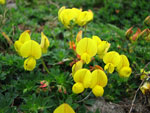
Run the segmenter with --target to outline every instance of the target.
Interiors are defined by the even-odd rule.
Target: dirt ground
[[[117,103],[107,102],[102,98],[98,98],[93,106],[89,107],[87,107],[88,110],[93,112],[94,113],[98,108],[100,112],[101,113],[129,113],[131,106],[132,100],[126,99],[125,99],[122,101],[116,104]],[[138,96],[134,102],[133,108],[131,113],[150,113],[150,103],[149,103],[150,101],[148,102],[148,98],[147,98],[142,95],[140,96]],[[150,97],[149,99],[150,100]]]

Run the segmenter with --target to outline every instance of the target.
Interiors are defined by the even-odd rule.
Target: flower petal
[[[100,38],[97,36],[92,36],[92,38],[95,42],[97,44],[97,48],[99,44],[100,46],[101,41],[102,42]]]
[[[101,85],[96,85],[92,90],[93,93],[96,97],[103,96],[104,91],[103,87],[99,86]]]
[[[129,77],[131,74],[132,73],[132,69],[129,67],[125,67],[121,68],[118,72],[120,77]]]
[[[97,85],[101,85],[99,86],[105,87],[107,84],[108,80],[106,74],[104,73],[105,72],[99,69],[97,69],[93,71],[92,74],[92,78],[90,88],[92,88],[96,86]]]
[[[15,41],[14,45],[15,49],[18,53],[20,56],[20,48],[21,48],[23,44],[19,41],[17,41],[19,40]]]
[[[81,56],[81,60],[82,60],[87,64],[89,64],[91,60],[91,57],[86,53],[85,53]]]
[[[83,92],[84,91],[84,87],[82,83],[78,82],[74,84],[72,88],[73,93],[78,94]]]
[[[113,73],[115,68],[113,64],[111,63],[107,63],[104,68],[104,70],[107,70],[110,74]]]
[[[43,32],[41,32],[41,44],[40,44],[42,49],[42,53],[47,53],[47,49],[49,46],[50,45],[49,42],[48,37],[47,39],[46,34],[45,36]]]
[[[109,43],[106,41],[101,41],[101,42],[98,46],[97,50],[97,54],[98,54],[100,59],[103,59],[103,57],[107,52],[110,47],[110,43]]]
[[[30,36],[29,32],[30,34],[30,30],[27,30],[25,31],[20,35],[19,40],[21,43],[25,43],[27,41],[31,40]]]
[[[121,59],[119,54],[117,52],[113,51],[106,53],[103,58],[103,60],[105,64],[110,63],[112,63],[114,66],[115,67],[120,63],[120,59]]]
[[[34,40],[30,40],[26,42],[22,45],[22,46],[20,50],[21,56],[25,58],[29,57],[30,56],[34,57],[35,59],[39,59],[41,57],[42,53],[41,52],[41,48],[39,44],[35,41]]]
[[[76,22],[79,26],[83,26],[89,22],[89,21],[93,20],[93,13],[90,9],[89,11],[86,11],[80,12],[76,21]]]
[[[36,60],[32,57],[30,57],[24,61],[24,69],[30,71],[31,71],[35,68],[36,64]]]
[[[87,88],[90,86],[91,78],[91,72],[87,69],[83,69],[85,68],[79,70],[74,74],[73,78],[75,82],[78,82],[83,83],[84,87]]]
[[[82,39],[78,42],[76,50],[77,54],[81,55],[80,56],[85,53],[86,53],[91,57],[95,56],[97,52],[97,46],[94,41],[95,40],[93,40],[89,38],[84,38]]]
[[[120,62],[117,66],[117,70],[119,70],[123,67],[129,67],[130,64],[129,63],[128,58],[124,55],[120,55]]]
[[[75,113],[75,112],[71,107],[71,106],[65,103],[62,104],[55,109],[53,113]]]
[[[73,65],[72,70],[72,74],[74,77],[75,72],[82,68],[83,65],[83,61],[81,60],[77,62]]]

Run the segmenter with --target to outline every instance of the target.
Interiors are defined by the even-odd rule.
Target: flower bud
[[[41,84],[40,87],[40,88],[44,88],[48,86],[49,83],[47,81],[43,80],[39,83]]]
[[[133,36],[130,37],[131,42],[132,42],[136,41],[139,37],[139,35],[141,32],[140,28],[138,28],[136,32]]]
[[[80,30],[77,35],[76,38],[76,42],[78,43],[82,38],[82,34],[83,32],[84,31]]]
[[[64,94],[67,94],[66,87],[64,90]]]
[[[147,16],[145,20],[144,19],[144,24],[148,26],[150,26],[150,16]]]
[[[42,51],[42,53],[47,53],[47,50],[50,44],[48,39],[46,35],[42,32],[41,33],[41,44],[40,44]]]
[[[62,93],[62,85],[57,85],[58,89],[58,92],[61,93]]]
[[[147,37],[150,33],[149,29],[144,29],[139,35],[139,37],[143,38]]]
[[[74,50],[75,51],[76,50],[76,46],[74,42],[75,41],[69,41],[69,48]]]
[[[125,36],[128,38],[132,35],[133,31],[132,32],[133,27],[130,28],[126,31]]]
[[[62,89],[60,87],[58,90],[59,93],[62,93]]]

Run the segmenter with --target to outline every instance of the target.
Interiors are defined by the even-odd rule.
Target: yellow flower
[[[78,17],[76,21],[76,23],[80,26],[84,26],[85,25],[92,20],[93,20],[93,13],[90,9],[89,11],[86,11],[80,12]]]
[[[42,54],[40,45],[35,41],[33,40],[28,40],[30,41],[26,41],[22,46],[20,50],[20,53],[22,57],[27,58],[27,57],[29,58],[24,61],[24,69],[30,71],[31,71],[35,68],[36,62],[35,58],[36,59],[39,59],[40,58]]]
[[[71,106],[65,103],[62,104],[55,109],[53,113],[75,113],[75,112],[71,107]]]
[[[82,10],[76,9],[78,8],[67,9],[64,7],[60,8],[60,10],[58,12],[58,18],[62,23],[62,25],[63,23],[65,27],[70,28],[70,23],[71,21],[75,22],[75,20],[76,20],[78,16],[81,11]]]
[[[148,92],[150,92],[150,83],[149,82],[145,82],[140,88],[140,89],[144,95]]]
[[[104,88],[107,84],[108,80],[106,74],[104,73],[105,72],[99,69],[97,69],[92,72],[92,76],[90,88],[91,88],[93,93],[96,97],[101,96],[103,95],[104,91],[103,86]]]
[[[43,34],[45,33],[41,32],[41,44],[40,44],[42,51],[42,53],[47,53],[47,50],[50,44],[49,45],[49,41],[48,38]]]
[[[32,57],[27,58],[24,62],[24,69],[30,71],[31,71],[35,68],[36,64],[36,60]]]
[[[99,45],[98,43],[97,52],[97,53],[100,59],[103,59],[104,56],[107,52],[110,47],[110,43],[109,43],[106,41],[101,41]]]
[[[128,59],[125,55],[120,55],[120,62],[117,66],[117,69],[116,69],[119,74],[120,77],[129,77],[131,75],[132,71],[132,69],[128,66],[130,65]]]
[[[15,41],[14,45],[15,49],[18,53],[20,56],[20,49],[25,42],[31,40],[30,36],[29,32],[30,34],[30,30],[27,30],[25,31],[20,35],[19,40]]]
[[[36,64],[36,59],[39,59],[41,57],[42,53],[42,49],[44,49],[46,51],[45,49],[48,47],[49,43],[49,42],[46,41],[49,40],[45,38],[47,38],[42,32],[41,35],[42,35],[41,46],[35,41],[33,40],[31,40],[30,36],[29,32],[30,34],[30,30],[27,30],[25,31],[20,35],[19,40],[15,41],[15,42],[14,46],[16,50],[19,54],[21,56],[25,58],[27,58],[24,62],[24,69],[28,71],[32,71],[35,68]]]
[[[35,41],[33,40],[28,40],[30,41],[26,41],[22,46],[20,50],[21,56],[25,58],[30,57],[34,57],[32,58],[39,59],[40,58],[42,54],[40,45]]]
[[[83,92],[84,91],[84,87],[82,83],[78,82],[74,84],[72,88],[73,93],[78,94]]]
[[[76,83],[78,82],[83,84],[84,88],[88,88],[91,84],[91,72],[87,69],[84,68],[79,70],[74,74],[73,78]]]
[[[75,72],[82,68],[83,64],[83,61],[81,60],[77,62],[72,66],[72,76],[74,76]]]
[[[90,62],[92,57],[96,55],[97,51],[97,46],[94,41],[95,40],[93,40],[89,38],[84,38],[82,39],[78,42],[76,50],[77,54],[81,56],[81,60],[82,60],[87,64]]]
[[[106,71],[107,69],[109,73],[113,73],[113,72],[115,68],[120,62],[120,56],[117,52],[113,51],[106,53],[103,58],[103,62],[106,64],[104,68]]]
[[[106,42],[108,41],[103,41],[97,36],[93,36],[92,38],[95,42],[97,46],[97,53],[100,59],[103,59],[103,57],[107,52],[110,46],[110,43]]]
[[[5,0],[0,0],[0,4],[4,5],[6,2]]]

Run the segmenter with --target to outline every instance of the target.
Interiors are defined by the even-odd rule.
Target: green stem
[[[43,59],[44,58],[41,58],[42,62],[42,64],[47,73],[50,74],[50,73]]]
[[[71,37],[70,35],[71,39],[70,37],[71,43],[73,40],[73,31],[71,27],[70,29]]]
[[[86,24],[84,27],[84,30],[85,34],[84,32],[85,35],[83,36],[86,36],[87,28]]]
[[[90,91],[90,92],[86,97],[81,100],[76,102],[76,103],[80,103],[86,100],[86,98],[87,100],[90,95],[91,95],[92,91]]]

